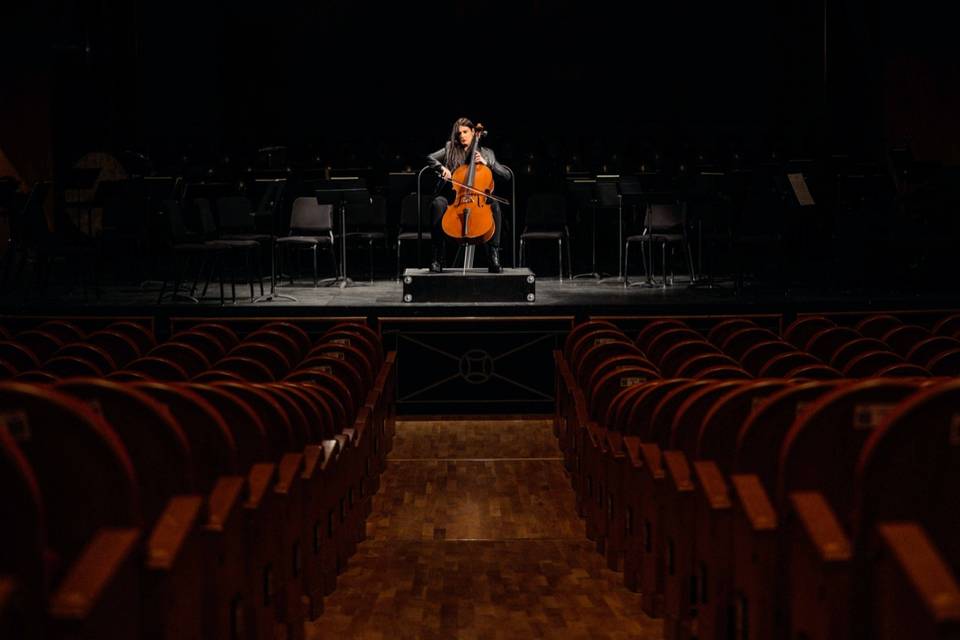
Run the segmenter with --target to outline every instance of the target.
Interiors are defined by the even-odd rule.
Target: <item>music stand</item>
[[[283,189],[286,183],[286,178],[257,178],[254,183],[268,183],[267,189],[273,191],[267,204],[270,210],[269,214],[257,213],[261,215],[269,215],[271,226],[270,251],[271,273],[270,293],[254,298],[253,303],[268,302],[278,299],[282,299],[292,302],[299,302],[294,296],[276,292],[276,254],[277,236],[276,223],[277,215],[276,208],[282,197]]]
[[[704,277],[703,258],[704,254],[703,243],[703,236],[704,210],[696,205],[703,205],[710,214],[709,222],[716,223],[718,214],[718,208],[725,207],[728,199],[728,189],[727,174],[722,171],[708,171],[704,170],[698,172],[694,179],[691,190],[687,197],[688,203],[694,204],[693,209],[696,216],[697,240],[697,269],[698,277],[692,278],[689,288],[702,288],[713,289],[718,287],[714,281],[712,273]]]
[[[625,205],[632,208],[645,202],[645,192],[643,188],[643,183],[638,176],[621,176],[618,185],[618,191],[620,202],[620,226],[621,234],[619,242],[620,247],[618,272],[620,277],[626,281],[625,267],[623,258],[624,244],[622,233],[623,229],[623,210]],[[649,280],[649,270],[646,269],[646,260],[645,262],[645,268]]]
[[[328,204],[334,206],[339,212],[341,247],[341,274],[336,279],[334,283],[339,282],[340,288],[344,288],[353,282],[347,275],[346,218],[346,210],[348,205],[361,206],[368,206],[372,204],[372,199],[363,179],[355,177],[339,177],[317,182],[319,187],[315,191],[318,204]]]
[[[618,270],[617,281],[623,281],[622,267],[623,237],[623,216],[622,199],[618,189],[619,175],[613,174],[599,174],[595,186],[595,200],[596,204],[594,212],[596,216],[596,209],[607,209],[616,208],[618,212]],[[596,272],[596,264],[593,268]]]
[[[625,176],[621,178],[619,185],[619,191],[621,199],[621,207],[624,202],[633,205],[639,205],[644,212],[649,205],[673,199],[672,187],[667,176],[658,172],[645,172],[632,176]],[[644,250],[645,241],[641,241],[641,248],[646,278],[645,282],[630,284],[630,286],[639,286],[652,287],[656,285],[651,278],[653,266],[653,246],[648,247],[649,251]],[[621,271],[624,277],[624,282],[627,283],[626,274],[622,272],[626,266],[621,258]],[[646,235],[646,227],[642,235]]]
[[[568,179],[567,188],[575,203],[578,210],[589,208],[591,212],[591,272],[572,275],[572,279],[590,277],[599,280],[602,276],[597,272],[596,259],[596,211],[597,203],[595,190],[596,178],[582,177],[578,178]]]
[[[94,190],[102,168],[95,167],[93,168],[73,168],[69,169],[64,181],[64,191],[68,190],[87,191]],[[66,203],[64,192],[64,206],[86,212],[87,218],[87,234],[91,239],[93,235],[93,210],[97,205],[95,190],[89,199]]]

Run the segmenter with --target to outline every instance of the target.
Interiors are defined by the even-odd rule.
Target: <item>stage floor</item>
[[[347,287],[321,285],[316,288],[302,281],[277,288],[277,293],[293,296],[296,301],[278,299],[266,302],[250,302],[248,284],[236,284],[237,301],[232,301],[229,283],[225,288],[225,304],[220,304],[218,286],[211,284],[206,297],[198,303],[183,300],[158,302],[159,284],[142,288],[135,286],[103,285],[97,297],[91,289],[85,293],[78,285],[67,291],[63,286],[51,286],[43,296],[34,291],[9,291],[0,297],[0,312],[7,315],[72,313],[106,315],[288,316],[456,316],[649,315],[704,315],[740,313],[799,313],[819,311],[921,309],[960,309],[960,292],[918,293],[907,291],[868,292],[862,291],[824,291],[800,288],[786,292],[768,287],[749,287],[737,294],[729,280],[715,287],[691,286],[687,279],[678,277],[672,286],[645,286],[638,280],[627,287],[614,276],[600,280],[590,278],[559,281],[555,278],[537,279],[535,301],[511,303],[481,301],[429,303],[403,301],[403,285],[397,280],[354,281]]]

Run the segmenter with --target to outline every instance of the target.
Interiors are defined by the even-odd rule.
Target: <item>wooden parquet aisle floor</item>
[[[583,522],[575,515],[573,494],[548,420],[398,421],[396,441],[367,527],[368,537],[338,580],[337,590],[325,602],[325,613],[308,627],[308,639],[333,638],[528,638],[662,639],[662,622],[649,619],[641,612],[639,596],[623,588],[621,574],[610,572],[585,536]]]

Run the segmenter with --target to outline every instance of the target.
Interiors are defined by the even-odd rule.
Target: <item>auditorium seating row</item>
[[[365,525],[394,434],[395,352],[384,353],[379,336],[364,324],[339,323],[315,340],[292,323],[274,322],[253,330],[242,341],[226,324],[199,323],[157,346],[148,328],[122,321],[86,335],[67,321],[49,321],[3,342],[12,379],[0,383],[0,521],[5,522],[0,555],[0,630],[5,638],[303,638],[305,620],[315,618],[365,533]],[[55,364],[70,359],[83,363],[72,368]]]
[[[0,378],[11,377],[24,381],[49,382],[76,376],[103,376],[118,380],[157,380],[170,382],[231,380],[256,382],[293,381],[308,379],[310,370],[332,373],[351,385],[370,384],[375,374],[373,363],[383,361],[383,348],[374,332],[364,325],[351,324],[349,330],[335,326],[325,333],[323,340],[315,344],[301,328],[286,322],[270,322],[241,337],[227,324],[202,323],[177,332],[167,341],[157,344],[152,334],[139,323],[119,321],[87,334],[70,321],[47,321],[34,328],[25,330],[0,341]],[[363,332],[363,340],[351,336],[358,331]]]
[[[622,571],[625,585],[640,592],[644,612],[664,620],[665,639],[756,640],[775,638],[948,638],[960,628],[960,516],[950,507],[951,491],[960,486],[960,381],[945,364],[957,349],[958,315],[943,319],[931,331],[879,314],[865,319],[854,328],[838,327],[825,318],[801,318],[785,330],[782,338],[744,318],[719,321],[704,337],[676,319],[650,320],[632,339],[611,322],[590,320],[571,330],[562,350],[555,351],[557,404],[554,425],[587,532],[611,569]],[[772,364],[789,358],[799,363],[788,370]]]

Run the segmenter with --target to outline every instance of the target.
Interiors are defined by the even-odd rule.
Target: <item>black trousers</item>
[[[447,197],[441,195],[434,198],[431,204],[432,216],[432,245],[435,253],[440,252],[443,248],[447,237],[442,228],[441,220],[449,204]],[[491,247],[499,248],[502,225],[501,211],[499,205],[496,201],[489,201],[493,216],[495,227],[494,235],[488,243]]]

